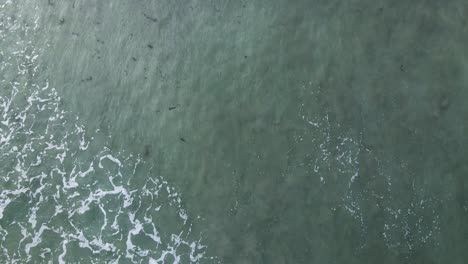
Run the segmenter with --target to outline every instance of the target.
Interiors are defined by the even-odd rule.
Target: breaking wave
[[[127,263],[195,263],[214,259],[207,257],[200,235],[192,232],[192,222],[183,206],[180,193],[161,177],[153,172],[151,164],[132,154],[112,151],[108,144],[109,140],[97,132],[93,135],[88,134],[77,116],[62,109],[60,97],[47,80],[39,80],[41,49],[35,46],[34,39],[40,20],[38,16],[22,17],[18,4],[8,1],[0,5],[0,43],[1,47],[0,56],[0,161],[0,261],[4,263],[44,262],[51,261],[56,262],[117,263],[121,261]]]

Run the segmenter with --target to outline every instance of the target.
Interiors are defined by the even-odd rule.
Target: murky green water
[[[468,4],[463,1],[372,1],[368,0],[264,1],[144,1],[78,0],[66,1],[0,0],[0,263],[398,263],[466,263],[468,259],[468,57]]]

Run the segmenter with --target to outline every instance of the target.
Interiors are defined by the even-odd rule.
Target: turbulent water
[[[95,135],[86,135],[85,128],[77,116],[64,110],[61,106],[61,99],[54,88],[50,86],[48,80],[40,78],[38,73],[42,51],[34,46],[32,39],[37,33],[39,17],[24,17],[20,14],[6,15],[8,8],[14,8],[12,1],[1,4],[1,27],[0,36],[2,44],[0,69],[2,74],[0,104],[1,111],[0,146],[1,153],[0,208],[1,262],[6,263],[44,262],[51,261],[62,263],[74,262],[95,263],[117,263],[124,262],[139,263],[143,260],[152,263],[197,263],[206,258],[201,236],[191,234],[191,223],[181,202],[180,194],[137,155],[111,151],[104,140],[95,140]]]
[[[468,55],[466,51],[468,6],[462,1],[451,1],[446,6],[432,1],[277,1],[150,1],[78,0],[70,1],[0,0],[0,263],[330,263],[466,263],[468,239],[468,155],[468,103]]]

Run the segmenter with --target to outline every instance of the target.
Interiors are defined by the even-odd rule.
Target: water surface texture
[[[149,0],[128,1],[120,0],[0,0],[0,263],[281,263],[452,263],[468,263],[468,5],[466,1],[303,0],[260,0],[256,1],[192,0],[185,1]]]

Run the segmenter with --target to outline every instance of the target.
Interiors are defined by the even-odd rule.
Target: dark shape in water
[[[80,81],[85,82],[86,81],[87,82],[92,80],[94,78],[91,76],[87,77],[89,78],[83,79]]]
[[[144,147],[143,153],[143,157],[147,158],[148,157],[151,155],[151,146],[147,144]]]
[[[158,22],[157,18],[152,17],[148,15],[145,13],[143,13],[144,17],[149,20],[156,23],[157,22]]]
[[[184,142],[185,143],[186,143],[186,139],[182,137],[179,137],[180,141]]]
[[[179,105],[178,103],[177,105],[171,106],[167,109],[171,111],[176,109]]]
[[[151,49],[153,49],[153,46],[150,44],[148,44],[147,47]]]

